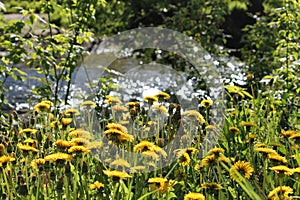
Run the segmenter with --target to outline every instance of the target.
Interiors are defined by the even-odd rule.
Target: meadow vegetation
[[[134,14],[139,13],[142,20],[150,13],[130,10],[135,4],[131,1],[107,1],[87,0],[59,1],[44,0],[29,4],[22,4],[23,8],[10,7],[15,1],[0,3],[1,15],[6,10],[12,12],[21,12],[29,20],[1,21],[0,47],[8,54],[1,55],[0,70],[0,107],[7,102],[6,95],[7,91],[3,86],[8,76],[25,81],[26,75],[16,66],[23,64],[35,69],[45,76],[41,79],[42,85],[33,91],[40,101],[33,103],[27,114],[22,117],[15,111],[8,113],[1,112],[0,129],[0,191],[3,199],[175,199],[193,200],[236,199],[287,199],[300,198],[300,123],[299,74],[300,2],[296,0],[264,1],[264,13],[257,13],[255,23],[244,28],[244,46],[240,49],[241,59],[244,63],[243,85],[224,83],[225,98],[217,102],[212,100],[209,96],[199,97],[199,105],[197,110],[186,110],[165,91],[161,91],[140,101],[125,102],[118,96],[112,95],[118,88],[109,77],[101,77],[97,85],[99,93],[95,96],[86,96],[78,107],[71,107],[70,91],[74,70],[89,52],[82,46],[94,39],[96,34],[104,36],[136,26],[151,25],[152,22],[137,21],[133,24]],[[219,25],[225,20],[225,15],[236,9],[246,9],[249,5],[249,1],[213,1],[191,1],[182,5],[176,1],[168,11],[166,1],[159,2],[153,1],[152,5],[158,13],[166,13],[164,23],[158,26],[174,29],[193,37],[219,61],[220,68],[227,65],[221,58],[230,54],[230,49],[225,47],[226,39]],[[175,55],[164,51],[156,61],[164,63],[171,62],[176,70],[184,70],[192,78],[201,79],[189,66]],[[222,124],[212,124],[213,106],[221,103],[225,106]],[[47,20],[38,26],[48,34],[40,35],[31,34],[35,23],[40,20],[36,12],[43,13]],[[155,50],[143,50],[143,61],[148,61]],[[217,142],[210,144],[210,139],[217,136]],[[204,83],[200,82],[194,86],[196,90]],[[175,149],[169,148],[169,144],[179,148]],[[97,27],[97,20],[103,23]],[[60,87],[66,85],[65,91]],[[182,22],[184,26],[176,26]],[[128,151],[132,157],[128,158]]]

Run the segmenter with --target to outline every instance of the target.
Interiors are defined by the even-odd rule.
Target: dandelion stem
[[[13,199],[12,194],[10,190],[9,184],[7,178],[5,170],[3,167],[2,168],[1,166],[3,175],[5,182],[5,184],[7,188],[7,192],[9,196],[10,200],[12,200]]]

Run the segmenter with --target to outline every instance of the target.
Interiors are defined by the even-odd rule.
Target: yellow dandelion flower
[[[69,133],[77,129],[73,127],[74,128],[70,128],[68,129]],[[81,130],[80,128],[79,130]]]
[[[235,116],[239,113],[236,111],[232,111],[228,113],[232,116]]]
[[[114,123],[108,123],[106,127],[108,129],[114,129],[124,132],[124,133],[128,133],[128,131],[126,127],[120,124]]]
[[[237,173],[237,172],[242,176],[247,179],[249,179],[251,176],[254,170],[251,166],[250,163],[250,162],[241,161],[237,161],[230,169],[230,177],[234,180],[241,180]]]
[[[187,153],[190,155],[196,152],[198,150],[196,148],[190,147],[188,148],[186,148],[185,151]]]
[[[132,108],[136,106],[136,102],[129,102],[124,105],[130,108]]]
[[[246,96],[252,98],[254,97],[246,91],[245,90],[245,89],[238,86],[230,85],[225,85],[225,87],[229,93],[232,93],[237,94],[241,96],[243,99]]]
[[[51,113],[49,113],[49,117],[50,121],[53,121],[55,118],[55,116]]]
[[[268,158],[269,160],[278,161],[283,163],[287,163],[288,162],[286,158],[282,156],[281,156],[278,154],[268,154]]]
[[[48,100],[45,100],[41,101],[41,103],[45,103],[51,105],[49,106],[53,106],[54,105],[52,101]]]
[[[220,184],[213,182],[206,182],[202,184],[201,185],[203,189],[214,190],[221,190],[223,188]]]
[[[250,80],[254,78],[254,75],[250,73],[246,75],[247,80]]]
[[[121,141],[133,141],[134,139],[134,137],[132,135],[128,134],[116,129],[110,129],[105,131],[104,130],[104,134],[111,139]]]
[[[225,156],[221,154],[221,156],[220,154],[217,160],[219,162],[224,162],[229,163],[230,161],[230,159]]]
[[[130,172],[132,173],[144,171],[146,167],[144,166],[133,166],[135,167],[131,167]]]
[[[215,154],[217,156],[222,153],[222,154],[226,151],[222,148],[219,148],[217,147],[212,149],[208,152],[208,156],[209,155]]]
[[[194,192],[189,192],[189,193],[184,195],[184,200],[205,200],[205,196],[203,194]]]
[[[122,104],[122,102],[118,96],[111,96],[107,95],[106,98],[106,103],[109,104]]]
[[[268,199],[274,200],[278,200],[278,199],[282,200],[291,199],[290,197],[289,199],[289,194],[293,194],[293,189],[288,186],[280,186],[271,191],[268,195]]]
[[[299,145],[297,143],[296,145],[292,145],[291,148],[293,150],[298,150],[299,149]]]
[[[184,153],[182,154],[178,157],[178,161],[182,166],[186,166],[189,165],[191,160],[189,154],[188,153]]]
[[[21,134],[34,134],[38,131],[35,129],[28,128],[24,129],[22,129],[22,130],[18,132]]]
[[[33,147],[28,145],[24,145],[20,143],[18,143],[17,146],[20,150],[25,151],[39,152],[37,151],[39,150]]]
[[[280,147],[282,145],[280,143],[276,142],[272,142],[267,145],[275,147]]]
[[[152,104],[151,109],[160,113],[161,114],[168,114],[168,111],[166,107],[162,105],[153,105]]]
[[[40,159],[36,159],[32,160],[30,165],[32,168],[33,169],[38,169],[38,168],[40,165],[44,165],[46,161],[44,160],[46,159],[38,158]]]
[[[1,167],[3,163],[4,165],[5,163],[15,161],[15,158],[11,158],[13,157],[3,155],[3,156],[0,157],[0,162],[1,166],[0,164]]]
[[[166,100],[170,98],[170,95],[165,92],[160,92],[158,93],[154,96],[160,100]]]
[[[73,119],[71,118],[62,118],[61,121],[64,126],[66,126],[72,123]]]
[[[80,129],[75,129],[77,130],[69,131],[71,132],[67,135],[72,138],[74,137],[81,138],[90,139],[92,138],[90,132]]]
[[[109,165],[114,166],[116,166],[130,168],[130,164],[126,161],[127,160],[121,159],[120,158],[115,160]]]
[[[133,136],[129,134],[125,134],[127,133],[124,134],[116,135],[118,141],[126,141],[133,142],[134,140],[134,136]]]
[[[153,104],[153,102],[157,102],[158,100],[158,98],[154,96],[146,96],[142,99],[145,101],[150,104]]]
[[[38,112],[48,112],[50,109],[51,105],[47,104],[49,103],[42,102],[37,104],[34,106],[34,109]]]
[[[193,117],[198,121],[201,123],[205,123],[205,119],[204,118],[198,111],[194,110],[187,110],[189,111],[185,111],[183,114],[183,116],[192,117]]]
[[[155,145],[151,142],[147,141],[141,141],[141,142],[135,145],[134,148],[134,152],[141,152],[150,150],[151,151]]]
[[[257,125],[255,123],[251,122],[242,122],[238,125],[242,126],[251,127],[256,127]]]
[[[296,133],[298,132],[294,130],[289,130],[285,131],[284,129],[281,129],[281,134],[286,137],[289,137]]]
[[[213,101],[212,101],[208,99],[204,100],[202,100],[200,104],[201,104],[201,106],[205,107],[209,107],[213,105]]]
[[[276,113],[276,109],[274,105],[272,104],[271,103],[270,108],[271,113]]]
[[[162,193],[167,191],[171,188],[170,187],[174,186],[177,182],[172,180],[169,180],[165,178],[155,177],[157,178],[149,178],[148,183],[150,184],[150,188],[153,190],[158,190],[159,188],[159,192]]]
[[[115,129],[109,129],[105,131],[104,130],[104,134],[108,136],[113,135],[120,135],[127,134],[125,132]]]
[[[210,155],[209,155],[205,157],[201,160],[201,166],[208,166],[214,164],[216,162],[216,158],[214,154]]]
[[[123,125],[128,125],[130,122],[127,120],[123,120],[119,121],[119,124],[125,126]]]
[[[156,153],[152,151],[144,151],[143,153],[142,151],[142,156],[149,157],[154,160],[159,160],[159,155]]]
[[[90,100],[86,100],[88,101],[84,101],[80,106],[83,108],[88,108],[86,109],[95,108],[96,107],[96,103]]]
[[[64,114],[67,116],[75,116],[80,115],[80,113],[77,109],[73,108],[66,110]]]
[[[148,183],[157,183],[169,181],[167,180],[169,179],[158,177],[154,178],[149,178]]]
[[[116,112],[127,112],[128,111],[127,107],[118,105],[114,105],[113,107],[112,105],[112,110]]]
[[[70,153],[81,153],[85,154],[89,153],[89,151],[86,147],[82,146],[73,146],[69,148],[68,151]]]
[[[71,146],[85,146],[85,147],[89,145],[89,141],[87,139],[83,138],[75,138],[71,140],[70,143]]]
[[[262,148],[268,146],[264,143],[258,143],[253,146],[256,148]]]
[[[247,143],[251,143],[254,142],[254,141],[256,138],[257,137],[256,134],[250,134],[246,136],[246,141]]]
[[[190,140],[190,136],[186,134],[186,135],[181,136],[180,141],[184,143],[184,142],[188,142]]]
[[[61,123],[57,120],[56,120],[52,122],[51,121],[50,126],[53,128],[61,128],[62,127]]]
[[[277,173],[282,173],[289,176],[293,174],[293,170],[287,167],[288,166],[281,165],[277,165],[279,166],[270,167],[269,169],[276,172]]]
[[[88,150],[98,149],[98,148],[102,147],[102,142],[97,141],[93,141],[91,142],[87,145],[86,146]]]
[[[293,173],[300,173],[300,167],[296,167],[298,168],[294,168],[292,169]]]
[[[152,148],[153,151],[161,155],[165,158],[167,157],[167,154],[161,147],[154,145]]]
[[[90,184],[90,189],[93,190],[99,190],[103,188],[104,188],[104,184],[98,181],[97,181],[92,184]]]
[[[56,141],[55,144],[60,147],[65,148],[69,148],[71,146],[71,142],[69,141],[59,139],[59,140]]]
[[[156,164],[153,162],[147,162],[147,166],[149,166],[151,168],[156,168]]]
[[[291,139],[299,139],[300,137],[300,132],[297,132],[293,134],[288,138]]]
[[[60,152],[56,152],[58,153],[51,154],[47,156],[44,158],[46,162],[47,161],[56,161],[61,160],[70,161],[73,157],[71,155],[64,153]]]
[[[261,148],[257,147],[259,148],[254,148],[254,151],[261,153],[268,154],[276,154],[278,153],[274,150],[270,148]]]
[[[230,127],[229,130],[230,132],[236,134],[240,133],[240,129],[239,129],[236,127]]]
[[[109,177],[113,178],[113,180],[117,180],[126,178],[130,178],[133,176],[131,176],[125,172],[118,171],[116,170],[112,171],[108,170],[103,170],[103,173]]]
[[[37,140],[31,139],[33,138],[29,138],[25,140],[24,143],[32,145],[30,144],[37,144]]]

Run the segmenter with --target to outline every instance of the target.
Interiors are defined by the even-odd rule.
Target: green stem
[[[40,183],[40,178],[41,178],[38,174],[37,179],[37,184],[36,197],[35,196],[36,200],[40,199],[39,198],[39,189],[41,184]]]
[[[7,192],[9,196],[9,199],[12,200],[13,199],[12,194],[10,190],[9,184],[7,179],[5,169],[2,167],[1,166],[3,175],[5,183],[5,184],[7,188]]]

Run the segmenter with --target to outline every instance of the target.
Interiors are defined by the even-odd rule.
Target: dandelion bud
[[[4,155],[5,151],[5,146],[2,144],[0,144],[0,157]]]

